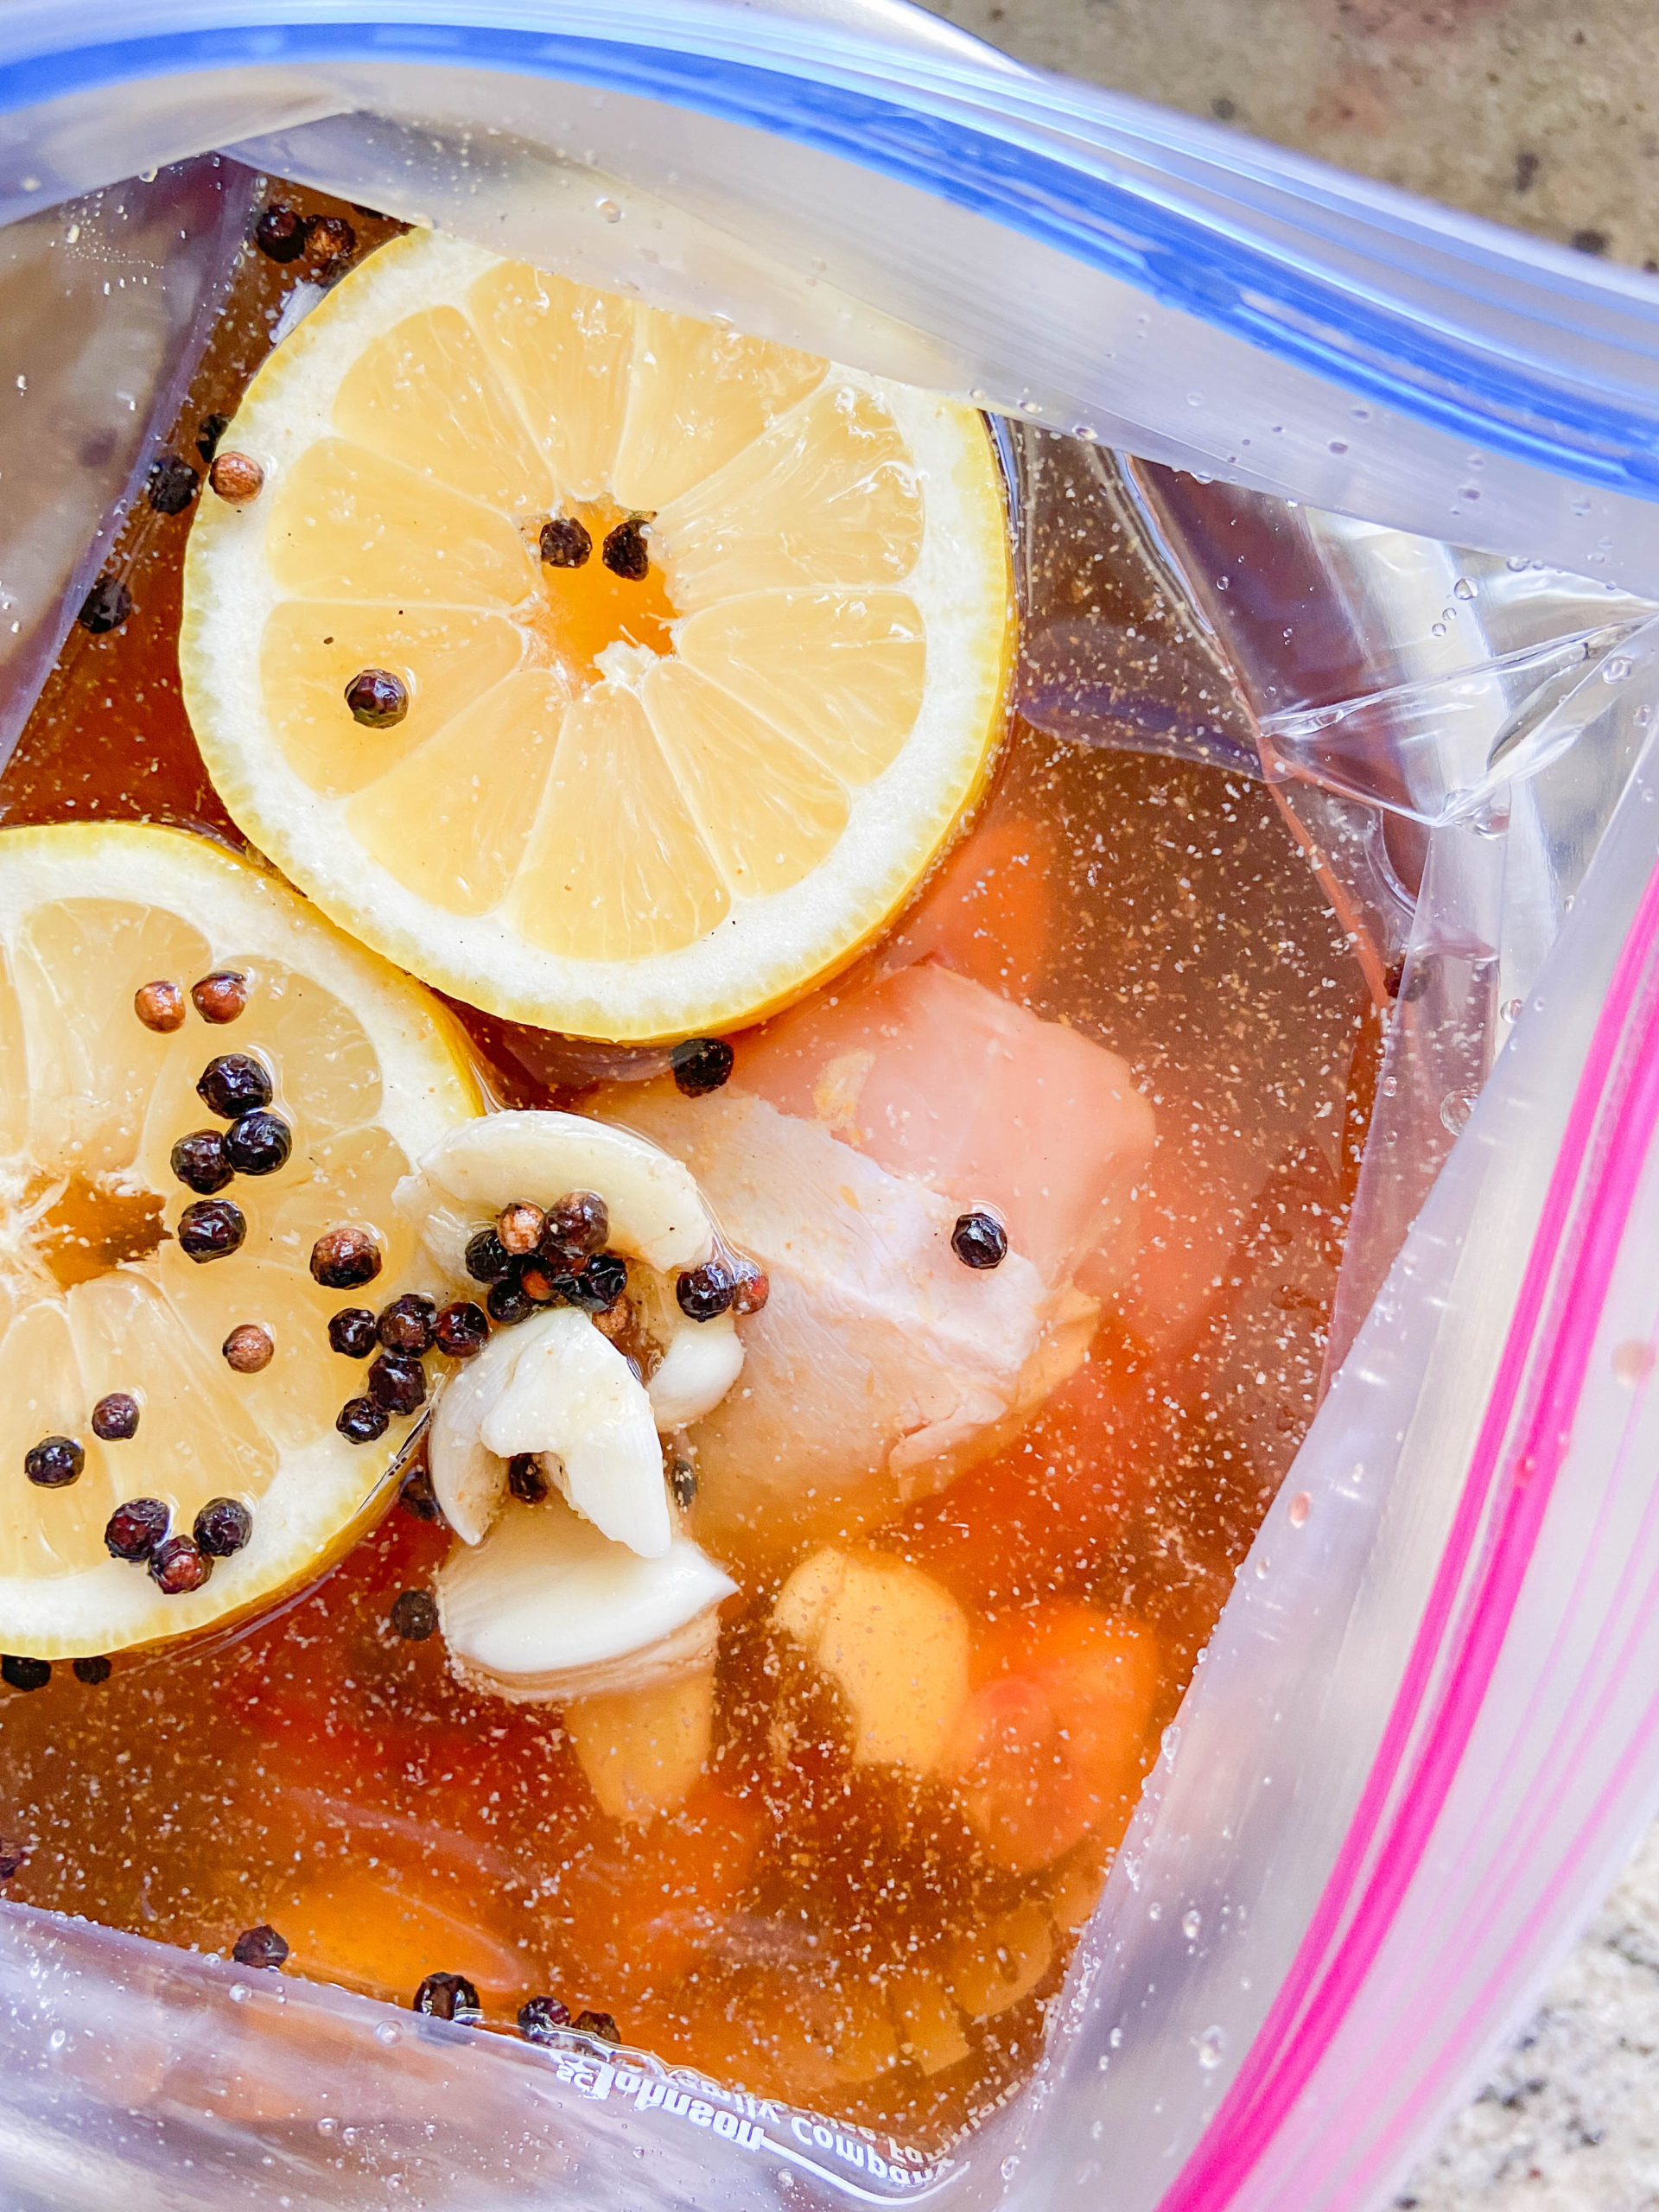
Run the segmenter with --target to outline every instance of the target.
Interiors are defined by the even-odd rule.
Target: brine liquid
[[[624,2039],[744,2086],[936,2145],[1000,2098],[1037,2056],[1045,2012],[1232,1576],[1312,1415],[1371,1062],[1363,989],[1348,947],[1266,791],[1224,772],[1114,750],[1109,705],[1092,744],[1057,741],[1017,722],[969,852],[906,926],[932,931],[963,972],[1123,1054],[1156,1110],[1160,1132],[1136,1283],[1103,1320],[1089,1360],[1007,1450],[861,1541],[920,1567],[954,1595],[1014,1675],[1065,1655],[1103,1614],[1131,1624],[1156,1657],[1156,1695],[1134,1741],[1068,1748],[1064,1698],[1008,1782],[1025,1842],[989,1859],[950,1787],[851,1761],[849,1719],[835,1692],[766,1622],[777,1585],[752,1579],[722,1643],[714,1760],[682,1810],[634,1827],[601,1815],[554,1713],[474,1697],[450,1679],[441,1639],[404,1641],[388,1618],[398,1592],[425,1587],[449,1539],[404,1503],[316,1589],[226,1644],[127,1661],[95,1688],[60,1667],[40,1693],[0,1692],[0,1832],[11,1896],[181,1945],[225,1953],[240,1931],[269,1922],[290,1944],[289,1970],[404,2005],[430,1971],[467,1975],[501,2027],[531,1993],[610,2014]],[[4,822],[137,818],[181,823],[240,845],[200,766],[182,709],[174,650],[188,515],[157,516],[140,501],[112,563],[132,588],[134,613],[105,637],[74,629],[0,788]],[[1122,530],[1038,581],[1118,639],[1124,670],[1200,696],[1212,718],[1236,711]],[[494,1096],[513,1104],[570,1104],[588,1080],[658,1070],[664,1056],[579,1047],[461,1010]],[[250,251],[170,444],[193,462],[202,418],[231,413],[302,264],[283,270]],[[346,217],[365,250],[391,226],[314,194],[283,189],[289,203]]]

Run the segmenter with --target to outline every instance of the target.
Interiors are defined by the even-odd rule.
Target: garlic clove
[[[518,1329],[496,1332],[476,1358],[448,1376],[439,1393],[428,1433],[428,1464],[435,1495],[448,1523],[468,1545],[480,1543],[494,1521],[507,1494],[507,1463],[483,1444],[482,1426],[505,1392],[522,1357],[532,1349],[556,1316],[538,1316]]]
[[[464,1221],[474,1227],[517,1198],[547,1204],[572,1190],[595,1190],[605,1198],[610,1217],[610,1248],[665,1272],[694,1266],[710,1257],[715,1249],[713,1226],[694,1179],[684,1165],[630,1129],[562,1112],[524,1109],[492,1113],[457,1127],[423,1157],[415,1173],[403,1179],[393,1192],[395,1204],[421,1229],[435,1256],[450,1267],[456,1265],[456,1234]]]
[[[713,1749],[715,1683],[712,1660],[706,1669],[642,1689],[572,1700],[564,1707],[563,1726],[601,1810],[612,1818],[642,1823],[682,1803],[706,1768]]]
[[[683,1323],[670,1338],[661,1361],[646,1388],[657,1428],[665,1435],[699,1420],[722,1400],[742,1370],[745,1351],[731,1316],[725,1315],[706,1324]]]
[[[788,1632],[842,1691],[855,1721],[854,1764],[899,1764],[923,1775],[937,1765],[969,1695],[971,1634],[966,1613],[944,1588],[918,1568],[892,1556],[825,1548],[809,1557],[789,1576],[773,1607],[772,1623]]]
[[[559,1702],[640,1691],[707,1673],[718,1637],[718,1605],[736,1586],[693,1542],[678,1536],[662,1556],[648,1560],[608,1538],[556,1499],[529,1506],[510,1499],[485,1542],[454,1548],[435,1580],[441,1625],[454,1672],[471,1686],[515,1701]]]
[[[520,1452],[537,1452],[570,1505],[603,1534],[645,1558],[660,1558],[668,1552],[672,1535],[659,1442],[650,1397],[622,1354],[575,1308],[557,1308],[541,1322],[537,1337],[515,1362],[509,1382],[482,1417],[480,1433],[483,1446],[505,1459]]]

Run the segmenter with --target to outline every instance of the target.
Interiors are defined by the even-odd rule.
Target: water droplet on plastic
[[[1331,440],[1327,449],[1334,455],[1344,455],[1349,450],[1347,442],[1338,440]]]
[[[246,1984],[238,1981],[232,1984],[228,1993],[231,2001],[237,2003],[247,2002],[252,1992]]]
[[[1190,1908],[1183,1916],[1180,1924],[1183,1936],[1190,1942],[1197,1942],[1202,1925],[1201,1915],[1198,1908]]]
[[[1173,1764],[1179,1747],[1181,1740],[1181,1729],[1178,1723],[1171,1723],[1163,1730],[1160,1740],[1160,1748],[1165,1759]]]
[[[1477,588],[1471,581],[1465,577],[1459,577],[1455,582],[1453,587],[1454,596],[1465,601],[1473,600],[1476,595]]]
[[[1026,398],[1020,403],[1022,412],[1033,416],[1040,414],[1041,410],[1040,404],[1031,398]]]
[[[1092,443],[1097,442],[1099,434],[1091,425],[1081,424],[1076,426],[1073,434],[1077,439]]]
[[[1628,1340],[1617,1346],[1611,1356],[1612,1369],[1616,1378],[1622,1383],[1632,1388],[1637,1387],[1647,1379],[1655,1364],[1655,1352],[1649,1344],[1640,1340]]]
[[[1116,2050],[1121,2048],[1123,2039],[1122,2026],[1115,2026],[1109,2036],[1109,2044],[1111,2049]]]
[[[1225,2049],[1226,2038],[1224,2031],[1220,2026],[1212,2026],[1203,2032],[1198,2039],[1198,2054],[1199,2065],[1208,2070],[1220,2064]]]
[[[1446,633],[1446,625],[1441,622],[1436,622],[1431,626],[1431,635],[1437,639],[1444,637]]]
[[[608,197],[602,197],[594,203],[596,211],[606,222],[613,224],[621,220],[622,210],[619,204]]]
[[[1132,1889],[1138,1891],[1141,1878],[1142,1863],[1139,1857],[1131,1854],[1125,1857],[1122,1862],[1126,1877]]]
[[[1092,2139],[1098,2140],[1102,2139],[1105,2131],[1105,2122],[1101,2120],[1096,2120],[1091,2124],[1090,2133]]]
[[[389,2046],[396,2044],[399,2039],[399,2029],[390,2022],[378,2024],[374,2030],[375,2039],[382,2044]]]
[[[1154,1901],[1147,1907],[1147,1917],[1150,1922],[1156,1923],[1162,1920],[1162,1904]]]
[[[1264,1553],[1258,1553],[1254,1560],[1254,1572],[1257,1579],[1266,1580],[1270,1571],[1271,1564],[1269,1556]]]
[[[1196,392],[1189,392],[1186,397],[1188,406],[1194,408],[1201,407],[1203,404],[1202,394]]]
[[[1287,1510],[1287,1522],[1293,1529],[1300,1529],[1306,1525],[1311,1510],[1312,1501],[1310,1493],[1303,1490],[1295,1494],[1289,1502]]]
[[[1468,1122],[1473,1109],[1474,1101],[1467,1093],[1453,1092],[1446,1095],[1440,1103],[1440,1117],[1444,1127],[1453,1135],[1459,1135]]]
[[[1502,1010],[1503,1017],[1507,1021],[1512,1024],[1518,1021],[1523,1010],[1523,1000],[1517,996],[1506,1001]]]
[[[318,2133],[325,2137],[331,2136],[335,2133],[337,2123],[333,2116],[324,2115],[318,2119],[316,2125]]]
[[[1001,2161],[1000,2170],[1002,2178],[1006,2181],[1012,2181],[1018,2169],[1019,2160],[1017,2157],[1011,2155]]]
[[[969,389],[969,398],[975,404],[982,406],[987,404],[987,392],[983,388],[976,386]]]
[[[1603,671],[1603,680],[1609,683],[1622,682],[1629,677],[1632,672],[1633,663],[1625,656],[1613,656],[1605,663]]]
[[[53,2031],[48,2039],[48,2049],[54,2052],[62,2051],[67,2041],[67,2031],[60,2027]]]

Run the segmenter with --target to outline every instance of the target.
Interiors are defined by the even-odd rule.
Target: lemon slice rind
[[[302,321],[256,377],[221,443],[256,458],[266,474],[262,496],[242,509],[205,498],[189,539],[180,655],[187,707],[210,774],[226,807],[262,849],[340,925],[397,963],[469,1004],[570,1034],[633,1041],[729,1029],[788,1002],[849,962],[903,906],[983,787],[1002,732],[1013,640],[1009,557],[999,467],[981,416],[965,404],[836,365],[826,372],[840,389],[875,401],[899,432],[925,495],[925,524],[916,563],[896,582],[920,613],[926,636],[926,677],[917,718],[896,759],[849,795],[847,824],[830,854],[791,887],[763,896],[735,896],[717,925],[683,948],[614,960],[577,959],[530,942],[510,920],[510,898],[477,915],[443,911],[397,880],[365,852],[339,801],[313,790],[288,762],[271,730],[262,688],[258,642],[274,610],[294,596],[278,587],[270,564],[267,517],[283,480],[334,427],[334,395],[367,346],[402,316],[440,306],[464,307],[469,286],[499,264],[483,249],[418,232],[381,250]],[[610,684],[630,689],[626,650],[612,658]],[[524,592],[534,591],[537,569],[525,549]],[[785,423],[812,401],[810,392],[778,419]]]
[[[217,958],[276,961],[345,1004],[365,1033],[380,1065],[381,1096],[375,1119],[410,1162],[481,1104],[460,1031],[423,991],[346,938],[275,878],[195,835],[149,825],[86,823],[0,831],[0,947],[9,955],[33,915],[59,902],[105,900],[167,912],[200,933]],[[394,1493],[394,1459],[404,1441],[402,1423],[378,1446],[353,1446],[324,1421],[308,1441],[280,1448],[276,1471],[254,1508],[252,1536],[242,1552],[216,1562],[208,1581],[194,1593],[163,1595],[141,1566],[110,1558],[57,1573],[0,1574],[0,1649],[50,1661],[169,1643],[263,1611],[324,1570],[373,1522]],[[341,1370],[329,1378],[341,1401],[361,1387],[361,1373],[330,1352],[324,1332],[328,1312],[347,1298],[316,1292],[316,1357]],[[50,1515],[60,1493],[31,1488],[20,1465],[0,1467],[17,1511]],[[187,1044],[203,1058],[237,1048],[238,1031],[192,1021]],[[211,1281],[224,1287],[226,1318],[238,1318],[237,1255],[212,1263]],[[192,1194],[177,1188],[164,1195],[168,1219]],[[194,1353],[217,1363],[219,1350],[196,1335]],[[379,1281],[368,1294],[376,1303],[404,1286]],[[113,1271],[155,1276],[144,1262]],[[112,1471],[124,1448],[105,1446]],[[26,1389],[26,1377],[6,1377],[9,1389]]]

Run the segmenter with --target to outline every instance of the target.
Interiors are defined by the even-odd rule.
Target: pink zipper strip
[[[1606,1290],[1659,1112],[1659,1031],[1644,1020],[1590,1189],[1580,1191],[1637,1010],[1652,1012],[1649,963],[1659,929],[1659,874],[1648,882],[1609,988],[1574,1096],[1457,1513],[1373,1766],[1319,1902],[1271,2009],[1198,2149],[1161,2201],[1160,2212],[1220,2212],[1249,2177],[1312,2076],[1361,1989],[1421,1862],[1484,1700],[1568,1440]],[[1565,1260],[1572,1273],[1555,1297],[1557,1325],[1519,1438],[1505,1450],[1551,1292]],[[1494,1493],[1505,1478],[1509,1487],[1458,1637],[1452,1633],[1467,1573]],[[1437,1673],[1445,1683],[1412,1772],[1383,1835],[1383,1825]]]

